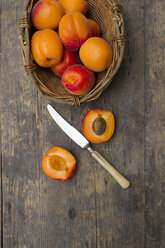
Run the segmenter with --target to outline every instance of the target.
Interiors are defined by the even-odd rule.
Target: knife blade
[[[60,116],[56,110],[50,105],[48,103],[47,108],[50,114],[54,120],[65,133],[76,143],[82,148],[86,148],[89,144],[88,140],[75,128],[67,122],[64,118]]]
[[[66,121],[52,106],[48,104],[47,106],[48,112],[49,112],[51,116],[60,128],[77,144],[82,148],[86,148],[91,154],[94,159],[108,171],[111,175],[120,185],[123,189],[127,189],[130,185],[130,182],[113,167],[105,158],[92,148],[87,139],[75,128]]]

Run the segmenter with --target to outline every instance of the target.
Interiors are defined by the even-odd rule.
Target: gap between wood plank
[[[3,248],[3,182],[2,171],[3,173],[2,168],[2,135],[0,135],[0,138],[1,152],[0,162],[1,166],[1,247]]]
[[[95,226],[96,230],[96,234],[95,232],[96,238],[96,248],[98,247],[98,241],[97,243],[98,239],[97,228],[97,203],[96,190],[96,181],[95,176],[96,178],[96,172],[95,174],[96,169],[94,169],[94,177],[95,191],[95,213],[96,223],[95,221],[96,224]]]
[[[1,122],[1,110],[0,113],[0,132],[1,130],[0,135],[0,150],[1,152],[0,163],[1,169],[0,167],[1,173],[1,247],[3,248],[3,190],[2,175],[2,137]],[[0,62],[1,60],[1,38],[0,40]],[[0,34],[1,32],[1,11],[0,13]],[[1,0],[0,8],[2,11],[2,2]],[[0,69],[0,73],[1,75],[2,66]]]
[[[146,93],[145,95],[146,91],[146,3],[144,0],[143,4],[144,8],[144,145],[143,143],[144,147],[144,247],[146,247],[146,211],[147,213],[146,204]]]

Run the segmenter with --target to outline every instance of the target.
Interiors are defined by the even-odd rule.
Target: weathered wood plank
[[[70,141],[60,129],[55,124],[49,115],[46,109],[46,102],[36,91],[32,85],[27,79],[22,65],[22,61],[19,44],[19,40],[16,34],[18,18],[22,15],[23,4],[19,1],[16,3],[3,1],[2,5],[3,9],[3,13],[2,18],[3,22],[2,29],[3,34],[2,41],[3,52],[2,57],[3,62],[2,85],[4,92],[2,95],[2,143],[3,168],[4,226],[4,247],[76,247],[95,246],[95,198],[88,195],[87,188],[93,188],[93,181],[86,178],[86,170],[81,171],[81,164],[83,160],[83,154],[79,157],[80,150],[72,145]],[[45,176],[41,169],[41,161],[43,156],[49,148],[56,145],[64,147],[73,153],[78,161],[78,168],[76,176],[69,181],[64,183],[51,180]],[[74,108],[64,105],[55,105],[56,109],[69,121],[71,121],[71,108],[74,116]],[[12,13],[11,18],[6,18],[8,12]],[[92,176],[92,172],[88,166],[88,173]]]
[[[2,16],[2,31],[3,35],[2,40],[2,46],[3,50],[2,57],[3,64],[2,77],[2,83],[3,91],[1,104],[2,108],[2,141],[3,145],[2,149],[3,167],[3,196],[4,202],[3,206],[4,210],[4,234],[3,239],[5,247],[65,247],[68,242],[68,237],[70,232],[68,212],[69,201],[69,191],[68,184],[57,184],[53,181],[48,179],[43,173],[41,169],[41,160],[42,156],[51,145],[60,144],[60,134],[49,127],[48,122],[48,115],[44,104],[38,105],[38,99],[36,91],[32,84],[28,81],[23,68],[19,42],[17,31],[18,19],[22,14],[23,5],[22,1],[13,2],[11,1],[3,1],[2,4],[3,11]],[[40,107],[41,115],[37,114]],[[7,18],[9,12],[11,17]],[[70,112],[68,108],[68,117]],[[65,138],[62,143],[65,144]]]
[[[71,202],[72,206],[76,209],[77,215],[75,219],[71,223],[71,243],[70,247],[77,248],[81,247],[88,248],[93,247],[97,247],[96,232],[96,213],[95,179],[93,163],[90,158],[90,156],[86,150],[83,150],[72,141],[72,148],[75,152],[78,164],[78,168],[75,176],[73,179],[74,183],[71,188],[71,195],[72,193]],[[72,110],[72,124],[82,133],[82,122],[85,114],[86,108],[85,103],[83,106],[74,108]]]
[[[40,231],[42,235],[40,242],[40,247],[69,247],[70,241],[70,224],[71,220],[69,216],[69,212],[71,208],[71,196],[70,191],[72,180],[65,182],[61,182],[55,181],[47,177],[42,171],[41,166],[39,171],[40,175],[39,184],[39,194],[36,198],[40,199],[40,209],[41,213],[42,226],[40,226]],[[37,120],[37,124],[39,131],[37,140],[39,141],[37,145],[38,155],[38,160],[40,165],[42,158],[47,151],[49,149],[54,146],[59,146],[64,148],[70,151],[74,154],[71,149],[70,140],[66,140],[66,136],[55,123],[52,119],[47,111],[46,106],[46,101],[43,100],[42,96],[39,95],[37,102],[37,108],[36,112]],[[64,113],[66,119],[70,120],[71,116],[70,111],[70,106],[56,105],[57,111]]]
[[[3,196],[3,223],[3,247],[12,248],[38,247],[43,248],[47,247],[70,248],[102,248],[163,247],[165,234],[164,226],[164,166],[163,168],[165,146],[164,141],[165,133],[164,124],[165,120],[164,111],[164,94],[165,90],[163,82],[164,78],[164,32],[163,28],[164,18],[164,4],[162,0],[154,1],[146,1],[143,7],[144,1],[123,1],[127,38],[128,36],[123,64],[113,82],[98,100],[76,108],[65,105],[52,104],[60,113],[77,128],[82,132],[82,121],[87,111],[92,108],[100,108],[109,109],[114,112],[116,120],[116,129],[115,134],[111,140],[104,144],[92,145],[120,171],[131,180],[132,186],[127,191],[123,191],[110,175],[93,160],[88,153],[69,140],[53,121],[46,110],[47,101],[37,92],[25,74],[23,66],[17,33],[18,19],[22,16],[23,2],[19,0],[14,2],[2,0],[1,33],[2,59],[1,72],[2,76],[1,107],[2,116],[1,120],[2,146]],[[51,146],[61,146],[70,151],[77,158],[77,170],[75,176],[67,182],[57,182],[45,176],[41,169],[41,161],[43,156]]]
[[[37,189],[39,188],[39,173],[40,169],[36,157],[36,138],[37,136],[35,126],[36,126],[35,111],[35,99],[36,93],[34,87],[30,85],[24,72],[22,62],[18,36],[18,18],[22,16],[23,2],[19,1],[15,2],[9,1],[2,1],[2,59],[3,63],[2,68],[2,82],[3,94],[1,94],[2,124],[2,158],[3,180],[3,219],[4,217],[3,226],[3,239],[4,247],[40,247],[40,231],[39,227],[41,223],[39,216],[40,212],[39,201]]]
[[[131,188],[124,192],[117,183],[101,168],[96,163],[91,160],[91,163],[95,164],[96,201],[97,221],[97,247],[102,248],[114,247],[121,248],[144,247],[145,220],[144,201],[145,184],[144,169],[144,81],[144,37],[143,18],[144,16],[143,1],[124,1],[123,3],[127,37],[128,37],[123,64],[119,72],[110,86],[103,94],[98,101],[88,105],[87,108],[98,107],[113,110],[116,120],[116,129],[114,137],[105,144],[95,145],[95,148],[99,150],[116,168],[129,178],[132,184]]]
[[[164,11],[165,9],[165,2],[162,0],[156,1],[146,1],[145,8],[145,74],[145,107],[146,111],[145,120],[145,157],[146,179],[146,247],[160,248],[164,248],[165,227],[164,225],[165,217],[165,172],[164,168],[165,154],[165,86],[165,19]]]
[[[3,200],[2,189],[3,189],[2,184],[3,183],[2,176],[2,141],[1,132],[2,134],[1,129],[1,113],[0,116],[0,212],[1,210],[0,219],[0,242],[1,246],[0,247],[3,247],[3,202],[2,204]]]
[[[1,246],[0,247],[3,247],[3,217],[2,198],[3,200],[2,195],[2,141],[1,132],[2,134],[1,127],[1,109],[0,112],[0,212],[1,210],[0,219],[0,242]],[[1,57],[1,38],[0,41],[0,79],[1,77],[1,70],[2,66]],[[1,9],[0,11],[0,35],[1,33]],[[2,89],[1,80],[0,81],[0,89]],[[0,96],[1,98],[1,94]]]

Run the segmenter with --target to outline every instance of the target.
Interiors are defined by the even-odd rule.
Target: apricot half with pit
[[[59,147],[54,147],[50,149],[43,158],[42,161],[42,168],[45,174],[49,177],[56,180],[65,181],[72,177],[75,171],[76,167],[76,160],[72,154],[68,151],[63,148]]]
[[[115,125],[115,121],[114,116],[112,112],[108,110],[96,109],[92,109],[90,110],[89,110],[84,118],[83,123],[83,130],[84,134],[88,140],[94,143],[101,143],[106,141],[110,139],[112,136],[114,132]]]

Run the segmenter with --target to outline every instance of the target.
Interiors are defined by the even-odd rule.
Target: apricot
[[[88,18],[87,20],[90,25],[92,32],[92,37],[96,37],[100,36],[100,28],[99,24],[98,24],[93,20]]]
[[[57,76],[62,77],[63,74],[66,69],[70,66],[76,64],[80,64],[81,62],[79,58],[79,57],[78,53],[72,52],[66,49],[64,49],[63,54],[62,60],[60,61],[61,62],[52,67],[52,70]]]
[[[93,71],[98,72],[104,71],[105,69],[109,67],[112,61],[112,51],[108,43],[103,39],[99,37],[91,37],[93,38],[89,38],[81,47],[79,52],[80,58],[83,64]]]
[[[58,35],[54,30],[50,29],[43,29],[45,30],[41,30],[34,33],[31,40],[31,48],[32,54],[36,63],[43,67],[51,67],[60,62],[62,58],[63,50],[63,46],[61,41]]]
[[[86,1],[84,0],[60,0],[60,2],[64,9],[65,13],[66,14],[70,14],[75,12],[79,12],[85,15],[87,13],[88,5]]]
[[[101,143],[106,141],[110,139],[112,136],[114,132],[115,125],[115,121],[114,116],[112,112],[108,110],[96,109],[93,109],[89,110],[83,120],[83,130],[84,134],[88,140],[94,143]]]
[[[62,6],[58,1],[54,0],[39,0],[34,6],[32,10],[32,14],[31,16],[33,25],[38,29],[42,29],[49,28],[56,29],[62,16],[64,15],[64,11]]]
[[[59,34],[62,41],[64,45],[68,50],[73,51],[77,51],[86,40],[91,37],[91,33],[92,34],[90,26],[86,18],[83,14],[76,12],[76,13],[64,15],[61,19],[59,25]]]
[[[76,167],[76,160],[72,154],[68,151],[60,147],[54,147],[50,149],[43,158],[42,161],[42,168],[45,174],[49,177],[56,180],[65,181],[69,179],[74,174]]]
[[[82,95],[86,93],[91,90],[94,85],[95,81],[95,77],[94,73],[84,66],[82,65],[80,65],[76,64],[78,65],[73,65],[67,68],[64,73],[62,77],[62,82],[64,85],[66,90],[71,93],[75,95]]]

